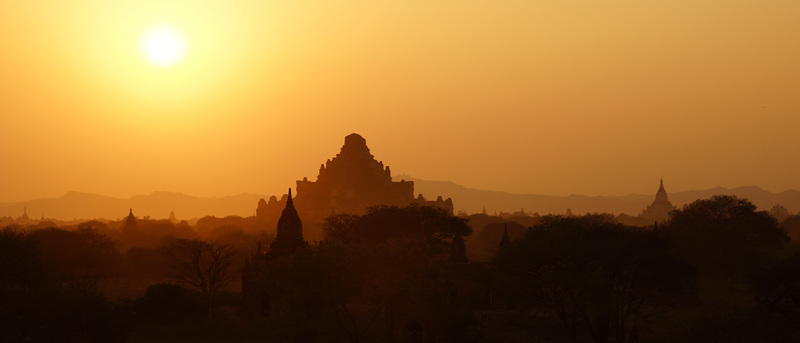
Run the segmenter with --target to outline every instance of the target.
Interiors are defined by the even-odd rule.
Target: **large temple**
[[[367,146],[364,138],[357,134],[346,135],[341,152],[321,166],[316,182],[304,178],[296,183],[296,197],[292,196],[292,188],[279,200],[274,195],[268,200],[260,199],[256,212],[256,221],[264,228],[277,228],[277,236],[266,251],[259,242],[256,252],[246,258],[242,273],[242,314],[250,316],[257,315],[269,315],[277,310],[269,303],[281,300],[281,289],[264,277],[269,262],[309,246],[304,237],[322,239],[319,223],[330,214],[363,214],[369,206],[405,206],[415,203],[422,205],[444,208],[452,214],[453,210],[452,200],[439,197],[434,201],[427,201],[421,194],[414,198],[414,181],[393,181],[389,167],[376,160]],[[449,263],[463,269],[470,264],[466,258],[464,240],[458,235],[453,244]],[[304,221],[306,225],[306,234],[304,235]]]
[[[647,220],[650,224],[655,222],[662,223],[669,219],[669,213],[677,208],[669,201],[668,196],[663,184],[663,179],[662,179],[654,201],[637,217]]]
[[[307,236],[311,239],[322,239],[319,225],[324,218],[332,214],[363,214],[369,206],[406,206],[413,203],[428,206],[437,206],[445,209],[452,213],[453,209],[452,199],[439,197],[433,201],[428,201],[421,194],[414,198],[414,181],[393,181],[390,168],[374,158],[369,149],[364,138],[354,133],[345,137],[344,144],[337,155],[320,166],[319,173],[315,182],[305,178],[296,182],[296,197],[292,200],[302,220],[306,225]],[[285,194],[280,200],[274,196],[267,200],[261,198],[255,215],[262,225],[270,228],[275,227],[275,221],[288,198]]]
[[[340,153],[320,166],[316,182],[310,181],[306,178],[297,182],[298,203],[302,201],[305,207],[310,207],[314,209],[324,209],[329,213],[333,211],[337,212],[358,214],[363,212],[365,208],[376,205],[403,206],[407,205],[414,199],[413,188],[413,182],[403,180],[396,182],[392,181],[390,168],[374,158],[366,144],[366,140],[358,134],[351,134],[346,137]]]

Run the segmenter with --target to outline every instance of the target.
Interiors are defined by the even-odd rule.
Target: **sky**
[[[165,191],[215,197],[244,193],[281,194],[301,178],[315,179],[320,165],[339,151],[347,134],[361,133],[377,159],[390,166],[395,176],[404,173],[425,180],[449,180],[471,188],[552,195],[613,195],[654,193],[662,177],[669,191],[757,185],[773,192],[800,188],[800,2],[793,0],[695,0],[657,1],[626,0],[424,1],[162,1],[34,1],[0,1],[0,202],[60,196],[71,190],[121,197]],[[185,38],[185,57],[170,67],[156,66],[141,54],[142,36],[154,27],[167,25]]]

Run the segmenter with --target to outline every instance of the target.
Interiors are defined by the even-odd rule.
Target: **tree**
[[[116,243],[103,234],[97,232],[94,228],[87,226],[80,226],[77,231],[69,231],[53,228],[34,231],[30,233],[30,237],[37,245],[45,262],[56,266],[59,271],[71,277],[92,281],[111,276],[121,259]]]
[[[148,286],[144,296],[136,301],[134,309],[137,315],[141,315],[143,319],[162,323],[185,319],[200,319],[204,313],[203,303],[196,297],[197,293],[191,292],[187,289],[178,285],[170,283],[159,283]]]
[[[171,276],[177,281],[197,289],[204,297],[206,309],[208,318],[212,317],[213,310],[220,294],[236,276],[233,269],[237,256],[231,247],[195,239],[194,240],[178,239],[162,250],[170,261],[173,272]]]
[[[450,241],[458,234],[463,237],[471,235],[472,231],[465,218],[457,217],[440,208],[413,204],[406,207],[388,206],[371,207],[361,216],[347,214],[330,216],[323,223],[323,229],[326,238],[345,243],[359,242],[382,243],[390,241],[403,241],[419,247],[431,254],[442,253],[448,251]]]
[[[767,211],[757,211],[756,206],[747,200],[725,195],[718,195],[707,199],[702,199],[686,205],[681,209],[673,212],[664,232],[674,243],[679,253],[688,260],[693,262],[706,274],[716,276],[740,277],[760,266],[766,265],[774,252],[790,240],[785,232],[779,228],[775,219]]]
[[[751,290],[757,303],[762,307],[769,311],[777,313],[785,317],[796,318],[800,315],[800,253],[796,253],[786,258],[767,268],[757,271],[750,275],[750,280]]]
[[[634,326],[645,305],[653,306],[662,300],[691,291],[694,283],[692,268],[674,257],[665,241],[652,232],[636,231],[615,223],[611,215],[595,214],[582,216],[544,216],[540,223],[531,228],[524,238],[513,242],[498,253],[494,263],[505,278],[512,299],[524,308],[544,308],[555,312],[572,342],[578,341],[579,328],[585,328],[596,342],[624,342]]]
[[[788,209],[782,205],[781,204],[777,204],[772,207],[769,213],[774,218],[780,223],[790,216],[790,213]]]
[[[42,257],[34,240],[28,232],[10,228],[0,230],[0,341],[5,342],[118,342],[124,340],[110,304],[104,295],[97,291],[92,284],[73,280],[66,280],[60,277],[67,273],[59,271],[59,265],[48,264]]]
[[[384,323],[386,341],[390,341],[402,324],[412,318],[423,324],[425,337],[433,337],[433,331],[445,329],[445,325],[468,325],[449,317],[452,311],[453,295],[453,285],[448,283],[441,261],[429,255],[425,250],[406,241],[391,241],[383,243],[375,243],[362,241],[346,243],[328,240],[317,245],[269,262],[262,270],[270,295],[270,311],[298,319],[292,321],[298,323],[300,332],[310,332],[317,329],[309,327],[309,318],[323,318],[336,325],[336,331],[327,334],[341,334],[350,342],[363,342],[367,337],[375,335],[377,323]]]

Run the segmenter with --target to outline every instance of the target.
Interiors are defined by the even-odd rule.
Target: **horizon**
[[[75,190],[70,190],[59,195],[21,200],[9,200],[11,201],[0,200],[2,204],[21,203],[30,201],[61,198],[72,193],[100,196],[123,200],[127,200],[135,197],[144,196],[151,196],[158,193],[162,193],[182,195],[199,198],[220,198],[235,197],[244,195],[273,196],[279,197],[287,193],[266,193],[246,191],[232,194],[214,195],[207,196],[178,191],[160,190],[136,193],[128,196],[121,196]],[[393,176],[393,181],[400,181],[400,176],[408,177],[414,179],[429,182],[439,182],[452,183],[457,186],[467,189],[479,191],[498,192],[506,193],[514,195],[531,195],[557,197],[568,197],[572,196],[587,197],[605,197],[609,198],[631,196],[644,196],[655,195],[656,191],[650,192],[653,194],[645,193],[607,194],[595,195],[590,195],[573,193],[565,194],[518,193],[499,190],[483,189],[471,187],[468,185],[459,184],[449,180],[428,180],[417,178],[411,175],[401,175]],[[778,191],[772,190],[756,185],[746,185],[730,187],[722,186],[717,186],[700,189],[674,190],[665,185],[669,194],[691,192],[706,191],[716,189],[725,189],[730,190],[754,187],[768,192],[773,194],[777,194],[794,191],[800,193],[800,189],[787,189]],[[438,195],[432,195],[423,194],[426,198],[435,197]],[[415,194],[420,194],[418,193],[415,188]]]

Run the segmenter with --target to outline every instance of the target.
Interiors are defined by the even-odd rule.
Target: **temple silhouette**
[[[650,223],[665,223],[669,218],[669,213],[677,208],[668,200],[668,196],[663,184],[663,179],[662,179],[654,201],[637,217],[646,220]]]
[[[303,239],[303,225],[296,209],[292,198],[291,189],[289,189],[288,196],[283,210],[277,224],[277,234],[275,239],[270,245],[269,251],[264,251],[260,240],[254,254],[245,258],[241,276],[242,284],[242,301],[241,314],[249,316],[259,315],[270,316],[270,294],[274,297],[280,297],[281,289],[265,278],[264,272],[267,263],[284,255],[291,254],[310,245]]]
[[[289,189],[286,205],[277,223],[277,232],[276,239],[270,245],[270,253],[273,255],[279,255],[293,252],[300,248],[307,247],[308,243],[304,239],[302,229],[302,222],[293,204],[291,189]]]
[[[260,315],[269,316],[274,303],[284,300],[280,287],[275,287],[273,280],[266,280],[263,273],[269,262],[309,246],[304,235],[303,222],[307,223],[306,227],[311,229],[311,237],[322,238],[319,225],[324,218],[332,214],[363,214],[367,208],[374,206],[406,206],[411,204],[440,207],[453,214],[453,200],[439,197],[434,201],[428,201],[421,194],[414,198],[414,181],[393,181],[390,168],[374,158],[369,149],[364,138],[354,133],[347,136],[339,154],[320,166],[316,182],[305,177],[296,183],[296,197],[292,196],[292,188],[279,200],[273,195],[268,201],[260,198],[256,212],[256,220],[266,228],[277,227],[277,236],[266,251],[260,241],[256,251],[246,258],[242,272],[242,314],[248,316]],[[463,239],[459,234],[453,241],[448,261],[452,268],[468,273],[469,264]]]
[[[344,144],[338,154],[321,165],[316,180],[312,181],[305,177],[301,180],[296,181],[296,195],[292,200],[293,206],[306,226],[306,236],[313,240],[322,238],[319,226],[323,219],[332,214],[363,214],[367,208],[374,206],[406,206],[414,203],[424,206],[433,206],[442,208],[453,213],[453,203],[451,198],[443,199],[440,195],[436,200],[428,201],[421,193],[414,197],[414,181],[393,181],[390,168],[374,158],[363,137],[355,133],[345,137]],[[280,200],[275,196],[270,197],[269,201],[260,198],[256,211],[256,219],[261,227],[272,229],[277,225],[277,219],[291,197],[284,194]]]

